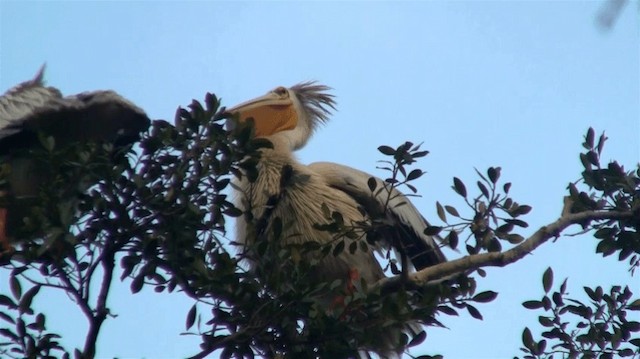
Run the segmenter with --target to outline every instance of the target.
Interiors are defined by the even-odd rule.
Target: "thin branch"
[[[503,252],[497,252],[485,253],[467,256],[426,268],[420,271],[410,274],[408,280],[421,288],[436,284],[447,278],[458,274],[472,271],[482,267],[503,267],[523,258],[551,238],[557,237],[569,226],[593,220],[613,220],[628,219],[634,217],[634,211],[584,211],[586,212],[564,214],[556,221],[539,229],[527,239],[515,247]],[[397,291],[403,285],[403,279],[400,275],[382,279],[372,286],[373,291],[379,290],[385,293]]]
[[[33,279],[28,276],[26,272],[20,274],[20,277],[24,279],[33,285],[39,285],[43,287],[52,288],[54,289],[66,291],[68,288],[62,285],[49,282],[47,278],[45,278],[45,282],[38,281]]]
[[[91,320],[93,316],[91,307],[88,303],[89,298],[84,298],[77,288],[73,286],[66,273],[56,262],[55,267],[58,273],[55,276],[61,280],[64,285],[64,290],[68,293],[74,298],[84,314],[86,315],[89,320]]]
[[[112,240],[109,239],[105,240],[105,245],[96,262],[96,265],[101,263],[104,271],[102,278],[102,282],[99,290],[94,312],[90,318],[89,329],[85,341],[83,352],[84,357],[93,358],[95,355],[97,339],[102,325],[109,313],[107,306],[107,300],[113,279],[115,264],[115,255],[127,242],[135,233],[129,233],[128,235],[116,237]],[[122,220],[129,218],[126,212],[126,205],[121,203],[118,196],[114,194],[111,190],[104,190],[103,195],[108,197],[108,199],[114,203],[122,204],[116,208],[116,216]],[[92,277],[96,268],[92,266],[90,276]],[[131,229],[132,223],[127,223]]]
[[[107,255],[103,258],[102,263],[104,269],[103,280],[99,291],[95,311],[95,315],[92,314],[89,325],[89,330],[86,337],[83,352],[84,357],[93,358],[95,354],[97,339],[102,325],[108,313],[106,303],[113,277],[115,258],[116,251],[109,248],[105,248]]]

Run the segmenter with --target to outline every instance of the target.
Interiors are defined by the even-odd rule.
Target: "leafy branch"
[[[543,276],[543,285],[545,293],[541,300],[531,300],[523,303],[524,307],[531,310],[543,310],[546,315],[540,315],[537,320],[546,330],[541,334],[545,339],[535,341],[529,328],[524,328],[522,336],[524,359],[553,358],[556,354],[564,358],[601,358],[606,359],[616,357],[640,358],[640,337],[631,338],[632,333],[640,333],[640,322],[627,319],[627,311],[640,311],[640,299],[631,301],[632,292],[628,287],[612,286],[609,293],[605,293],[602,287],[583,287],[591,302],[587,304],[581,301],[567,297],[567,279],[563,281],[558,291],[551,293],[553,282],[553,271],[548,267]],[[564,317],[569,314],[573,320]],[[549,342],[553,343],[549,349]]]

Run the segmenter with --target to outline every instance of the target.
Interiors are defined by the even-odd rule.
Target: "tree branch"
[[[95,355],[97,339],[102,325],[108,313],[106,302],[112,281],[114,268],[115,256],[115,251],[111,251],[109,248],[104,251],[108,251],[106,256],[102,259],[102,263],[104,271],[103,279],[98,296],[95,310],[95,314],[90,317],[89,330],[86,337],[83,352],[84,357],[93,358]]]
[[[626,212],[614,211],[588,211],[577,213],[566,213],[554,222],[537,230],[534,234],[515,247],[503,252],[494,252],[471,255],[429,267],[417,272],[409,274],[407,281],[417,286],[426,287],[436,284],[447,278],[458,274],[472,271],[482,267],[503,267],[523,258],[551,238],[559,236],[563,230],[572,225],[594,220],[616,220],[632,218],[635,212],[631,210]],[[402,285],[403,279],[400,275],[382,279],[372,286],[372,290],[387,293],[397,291]]]

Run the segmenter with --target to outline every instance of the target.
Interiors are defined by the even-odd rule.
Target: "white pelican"
[[[293,153],[304,146],[318,126],[326,122],[335,104],[332,96],[326,92],[331,88],[312,82],[304,82],[289,88],[277,87],[265,95],[233,107],[227,112],[238,115],[241,122],[253,117],[256,137],[266,138],[273,144],[273,148],[261,149],[257,180],[251,184],[246,178],[239,180],[237,194],[239,208],[252,208],[253,219],[261,218],[269,204],[268,199],[278,197],[278,202],[271,207],[271,218],[280,218],[284,226],[280,238],[284,244],[314,241],[323,244],[330,243],[336,234],[318,230],[316,225],[330,223],[323,211],[322,206],[342,214],[346,225],[360,221],[368,221],[373,217],[383,215],[391,226],[380,240],[386,248],[400,245],[417,270],[446,261],[435,240],[423,233],[428,224],[407,197],[394,190],[386,208],[387,193],[383,192],[374,197],[367,184],[371,175],[349,167],[333,163],[324,162],[305,165],[297,161]],[[346,249],[338,256],[328,255],[321,262],[314,276],[329,281],[337,279],[350,280],[354,272],[370,284],[385,277],[382,267],[375,258],[373,249],[370,245],[368,251],[358,250],[353,253]],[[396,333],[389,333],[389,339],[376,348],[359,348],[387,356],[393,356],[405,349],[398,346],[400,328]],[[239,218],[237,222],[237,238],[240,243],[250,243],[256,239],[248,237],[246,219]],[[284,166],[290,166],[293,177],[305,178],[303,181],[293,181],[285,188],[281,188],[281,178]],[[376,179],[378,188],[384,185],[382,179]]]
[[[150,121],[144,111],[113,91],[95,91],[64,97],[58,89],[44,85],[43,77],[44,65],[32,80],[26,81],[10,89],[0,97],[0,160],[6,181],[0,189],[0,262],[3,262],[2,254],[13,250],[8,240],[19,240],[19,234],[23,216],[27,214],[30,201],[37,197],[39,189],[51,182],[50,174],[42,173],[42,164],[29,156],[30,149],[39,146],[39,134],[53,138],[56,148],[78,142],[100,141],[113,143],[117,147],[132,143],[138,139],[141,132],[149,126]],[[82,191],[88,187],[88,183],[75,183],[76,191]]]

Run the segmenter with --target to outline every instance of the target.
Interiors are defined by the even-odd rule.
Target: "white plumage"
[[[261,157],[258,164],[258,178],[252,183],[245,178],[238,183],[238,204],[240,208],[251,208],[254,219],[261,218],[267,209],[272,212],[269,218],[281,218],[284,230],[280,238],[282,244],[304,243],[312,241],[322,244],[335,243],[335,234],[317,229],[319,225],[331,223],[322,207],[341,214],[346,225],[371,223],[372,218],[382,217],[389,226],[383,232],[377,246],[387,247],[402,246],[402,251],[407,254],[417,270],[446,261],[434,239],[422,233],[428,224],[406,197],[394,189],[389,199],[386,190],[373,195],[366,183],[372,176],[361,171],[338,164],[325,162],[308,165],[301,164],[292,152],[303,147],[320,123],[326,122],[335,104],[327,86],[307,82],[289,88],[279,87],[258,98],[245,102],[227,111],[239,115],[240,122],[253,117],[256,137],[266,138],[273,144],[273,148],[261,149]],[[369,250],[343,251],[337,256],[329,255],[323,258],[313,274],[314,279],[330,281],[337,279],[349,281],[355,272],[370,284],[382,279],[385,275],[374,254],[375,246],[368,246]],[[360,348],[375,351],[384,356],[392,356],[402,350],[398,345],[400,327],[396,332],[387,334],[378,347]],[[237,234],[239,242],[252,243],[257,239],[248,233],[246,220],[240,217],[237,224]],[[290,179],[282,183],[283,170],[287,165]],[[366,240],[366,234],[362,230],[356,240]],[[406,323],[405,329],[415,329],[415,323]],[[378,189],[385,185],[381,179],[376,178]],[[274,206],[270,201],[274,198],[278,199]],[[270,233],[272,222],[265,229]]]

